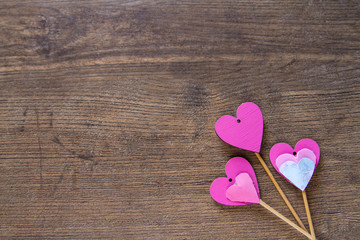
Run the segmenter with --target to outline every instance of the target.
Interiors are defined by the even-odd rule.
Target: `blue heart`
[[[298,188],[303,191],[304,191],[308,184],[313,174],[315,168],[315,164],[311,159],[307,158],[302,158],[298,164],[292,161],[287,161],[280,166],[280,172],[292,183]]]

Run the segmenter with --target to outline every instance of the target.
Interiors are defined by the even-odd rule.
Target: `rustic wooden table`
[[[322,153],[320,162],[307,191],[315,229],[318,239],[358,239],[360,232],[359,188],[360,156],[360,14],[359,1],[119,1],[26,1],[12,1],[0,2],[0,239],[307,239],[260,206],[229,207],[216,204],[209,195],[209,186],[215,178],[224,176],[224,166],[231,157],[242,156],[251,162],[258,177],[263,200],[294,221],[290,213],[253,154],[227,145],[216,136],[214,129],[216,119],[225,114],[234,114],[241,102],[254,101],[262,109],[265,123],[262,155],[270,167],[268,153],[273,144],[283,141],[293,145],[302,138],[313,138],[319,143]],[[307,222],[300,191],[287,182],[271,167],[273,173],[303,221]]]

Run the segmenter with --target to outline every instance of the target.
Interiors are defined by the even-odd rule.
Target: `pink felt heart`
[[[263,117],[260,109],[255,103],[247,102],[242,104],[238,107],[237,114],[236,118],[230,115],[226,115],[220,118],[216,123],[215,129],[217,134],[222,140],[231,145],[236,147],[254,152],[260,152],[261,145],[263,132]]]
[[[214,180],[210,187],[210,194],[213,199],[217,202],[224,205],[238,206],[243,205],[251,204],[259,202],[260,196],[259,189],[255,173],[252,167],[249,162],[245,159],[240,157],[236,157],[229,160],[225,167],[227,178],[218,178]],[[235,186],[240,186],[241,189],[235,188],[232,190],[226,191],[232,186],[234,186],[234,182],[236,183]],[[251,189],[255,189],[255,193],[259,196],[257,201]],[[252,195],[250,196],[245,196],[243,200],[240,195],[249,193]],[[234,201],[234,199],[241,200],[243,201]],[[241,175],[241,173],[245,173],[245,175]],[[230,196],[231,200],[226,195]]]
[[[310,139],[301,139],[296,145],[294,149],[287,143],[280,143],[276,144],[271,148],[270,153],[270,159],[272,164],[277,171],[291,183],[303,191],[306,187],[312,176],[314,171],[318,164],[320,157],[320,149],[318,145],[314,140]]]

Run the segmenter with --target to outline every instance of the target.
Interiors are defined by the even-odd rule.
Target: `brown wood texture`
[[[268,153],[273,144],[284,141],[293,145],[302,138],[312,138],[318,142],[322,153],[319,165],[307,189],[308,198],[317,239],[359,239],[360,113],[360,5],[358,1],[81,1],[0,1],[0,239],[306,239],[302,235],[259,205],[236,207],[221,206],[213,201],[209,194],[209,186],[215,178],[224,176],[225,163],[233,156],[243,156],[251,162],[257,175],[263,200],[290,219],[295,221],[253,153],[237,149],[222,142],[216,135],[214,129],[216,119],[225,114],[233,115],[241,102],[254,101],[263,111],[265,127],[261,154],[303,221],[307,223],[301,192],[283,179],[270,164]]]

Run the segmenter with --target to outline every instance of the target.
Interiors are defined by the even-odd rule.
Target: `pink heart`
[[[218,178],[214,180],[210,187],[210,194],[213,199],[217,202],[224,205],[238,206],[242,205],[246,205],[255,203],[259,203],[260,196],[259,189],[255,173],[252,167],[249,162],[245,159],[240,157],[236,157],[229,160],[225,167],[227,178]],[[240,198],[242,194],[247,194],[248,192],[252,196],[244,196],[244,198]],[[257,200],[256,198],[252,189],[254,189],[257,196]],[[232,201],[227,196],[231,195]],[[228,189],[233,186],[236,188],[231,188],[228,192]],[[233,184],[235,180],[236,185]],[[235,187],[239,186],[241,189]],[[243,172],[246,175],[242,175]]]
[[[263,132],[263,117],[260,109],[255,103],[247,102],[242,104],[238,107],[237,114],[236,118],[232,116],[228,115],[222,116],[216,123],[215,129],[217,134],[222,140],[231,145],[236,147],[254,152],[260,152],[261,145]]]
[[[240,173],[235,179],[235,183],[226,190],[226,197],[230,200],[236,202],[255,203],[259,203],[260,201],[259,197],[252,180],[250,176],[246,173]]]
[[[291,183],[303,191],[306,187],[312,176],[313,172],[317,166],[320,158],[320,149],[318,145],[314,140],[310,139],[301,139],[296,145],[294,149],[287,143],[280,143],[276,144],[271,148],[270,153],[270,159],[272,164],[277,171],[285,178]],[[305,183],[301,185],[294,182],[297,178],[298,181],[301,177],[306,177],[306,179],[301,179]],[[284,176],[286,168],[291,166],[289,165],[293,165],[293,168],[287,172],[288,176]],[[301,161],[305,162],[308,161],[307,165],[303,168],[299,165]],[[292,164],[293,161],[296,165]],[[295,173],[298,176],[294,176]]]

